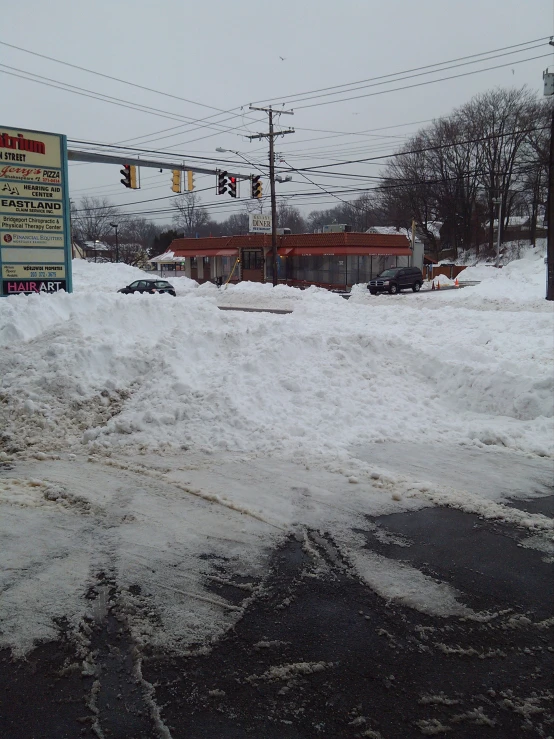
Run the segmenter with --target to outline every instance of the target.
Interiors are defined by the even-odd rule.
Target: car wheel
[[[398,290],[398,286],[396,284],[392,284],[389,288],[389,294],[397,294]]]
[[[413,292],[419,292],[421,288],[421,283],[419,282],[415,282],[412,288]]]

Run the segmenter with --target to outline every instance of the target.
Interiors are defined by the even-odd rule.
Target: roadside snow
[[[138,268],[122,263],[95,263],[80,259],[74,259],[72,263],[73,283],[74,293],[104,292],[113,293],[139,279],[158,279],[160,274],[150,271],[144,271]],[[179,292],[189,290],[198,287],[198,283],[186,277],[172,278],[161,278],[168,281],[176,287]]]

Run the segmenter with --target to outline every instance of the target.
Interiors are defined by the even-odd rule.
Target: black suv
[[[138,280],[123,288],[117,291],[120,293],[129,294],[137,292],[142,293],[167,293],[173,296],[177,296],[175,290],[169,282],[161,280]]]
[[[420,268],[410,267],[404,267],[400,268],[391,268],[384,271],[375,279],[369,281],[368,288],[371,294],[376,294],[379,292],[387,291],[391,294],[395,294],[404,289],[410,288],[415,292],[419,291],[423,282],[423,276]]]

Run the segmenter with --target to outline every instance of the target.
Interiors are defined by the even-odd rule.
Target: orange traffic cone
[[[457,277],[455,280],[455,287],[459,287],[459,282]]]
[[[431,290],[435,290],[435,284],[433,279],[432,287]]]
[[[440,290],[440,278],[437,282],[437,288],[435,289]]]

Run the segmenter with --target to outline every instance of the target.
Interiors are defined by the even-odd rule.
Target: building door
[[[263,282],[263,253],[261,249],[255,250],[243,250],[241,258],[242,274],[242,280],[244,281]]]
[[[210,281],[211,279],[211,258],[209,257],[203,257],[203,277],[204,281]]]

